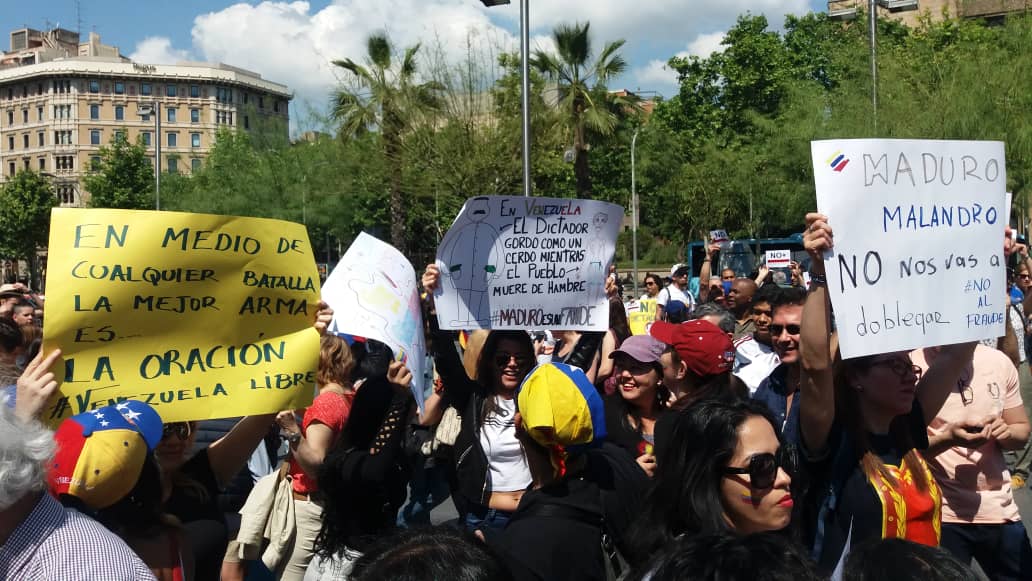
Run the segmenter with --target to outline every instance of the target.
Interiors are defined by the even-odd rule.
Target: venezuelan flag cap
[[[66,494],[77,497],[89,507],[96,510],[111,506],[126,496],[136,484],[148,455],[162,439],[163,427],[161,417],[150,405],[137,401],[126,401],[118,404],[79,414],[66,419],[61,423],[56,432],[57,451],[49,472],[49,488],[54,495]]]
[[[606,433],[602,398],[581,369],[560,363],[547,363],[535,367],[523,381],[517,396],[517,405],[522,418],[522,426],[534,440],[545,447],[561,446],[565,447],[596,443],[605,438]]]

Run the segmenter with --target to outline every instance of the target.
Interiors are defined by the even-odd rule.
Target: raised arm
[[[815,284],[804,305],[800,338],[800,351],[803,370],[801,387],[800,414],[800,426],[804,444],[811,453],[818,454],[826,449],[830,431],[835,417],[835,399],[833,373],[833,353],[830,324],[831,316],[830,298],[826,284]],[[832,247],[832,231],[825,216],[814,212],[806,215],[806,231],[804,235],[804,246],[812,259],[812,274],[819,278],[825,275],[823,253]]]
[[[433,336],[431,353],[439,376],[449,395],[449,400],[458,410],[463,410],[468,399],[478,387],[477,383],[469,378],[454,346],[456,333],[441,330],[437,320],[435,306],[433,302],[433,294],[439,284],[440,273],[437,265],[429,264],[422,276],[422,283],[426,291],[427,299],[430,303],[430,314],[428,321]]]
[[[709,297],[709,280],[712,275],[712,260],[714,255],[719,249],[719,244],[711,243],[707,243],[704,236],[705,258],[701,265],[699,273],[699,294],[698,301],[700,304],[706,302]]]
[[[262,440],[268,431],[270,425],[274,420],[277,414],[264,414],[244,417],[224,436],[210,445],[207,450],[210,466],[220,488],[226,486],[246,464],[253,451]]]
[[[245,465],[256,447],[263,439],[277,414],[273,413],[244,417],[224,436],[209,446],[207,451],[210,466],[220,487],[226,486]],[[317,311],[312,326],[320,335],[324,335],[333,316],[333,311],[325,302],[320,300],[317,305]]]

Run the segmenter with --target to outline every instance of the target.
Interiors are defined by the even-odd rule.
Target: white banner
[[[828,216],[835,235],[835,249],[824,258],[843,358],[1000,337],[1004,334],[1006,286],[1003,246],[1006,174],[1003,142],[896,140],[831,140],[811,142],[818,210]]]
[[[413,393],[422,410],[423,395],[423,377],[426,351],[418,288],[415,271],[410,262],[394,247],[366,233],[360,233],[331,273],[322,288],[322,297],[334,311],[334,317],[328,330],[336,334],[345,334],[377,340],[389,346],[394,352],[396,359],[404,362],[413,375]]]
[[[771,269],[780,268],[790,268],[791,264],[791,250],[769,250],[765,252],[765,261],[767,268]]]
[[[438,248],[436,262],[441,272],[441,283],[435,297],[441,329],[559,329],[603,331],[609,327],[605,281],[615,248],[615,241],[623,220],[623,209],[618,205],[592,200],[493,196],[469,198]]]

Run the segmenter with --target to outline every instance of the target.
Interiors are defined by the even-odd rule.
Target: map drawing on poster
[[[335,312],[328,330],[338,335],[345,334],[381,341],[391,348],[397,360],[403,361],[413,374],[414,380],[413,390],[418,403],[423,401],[423,392],[419,380],[423,375],[425,360],[425,345],[419,295],[414,268],[404,256],[392,246],[363,232],[354,241],[329,276],[322,289],[322,297]]]
[[[615,242],[623,217],[623,209],[617,205],[591,200],[482,196],[467,201],[438,248],[436,262],[441,274],[441,283],[435,297],[440,326],[444,329],[540,329],[603,330],[608,327],[608,301],[605,290],[605,281],[615,249]]]
[[[834,249],[825,256],[825,269],[843,356],[847,358],[999,337],[1003,335],[1007,300],[1003,244],[1007,211],[1005,204],[1006,171],[1003,142],[863,139],[811,142],[818,210],[827,216],[834,233]]]

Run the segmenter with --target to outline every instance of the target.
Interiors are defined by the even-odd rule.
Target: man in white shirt
[[[675,264],[671,269],[671,282],[668,286],[661,290],[657,296],[657,320],[666,320],[667,305],[672,301],[678,301],[684,304],[686,312],[691,312],[694,308],[694,298],[687,292],[688,282],[688,267],[682,264]]]

